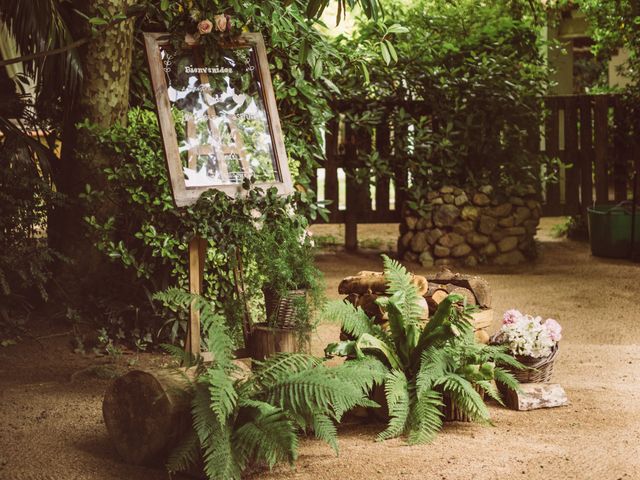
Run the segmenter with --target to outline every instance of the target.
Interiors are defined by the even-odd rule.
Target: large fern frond
[[[264,387],[261,393],[262,399],[279,407],[286,411],[291,411],[295,413],[306,415],[310,412],[319,412],[324,411],[338,421],[345,412],[358,405],[366,406],[377,405],[367,399],[358,386],[347,382],[341,381],[338,375],[330,368],[320,366],[300,372],[291,374],[278,380],[270,385]]]
[[[352,303],[340,300],[329,302],[322,314],[323,318],[331,321],[340,323],[344,332],[357,338],[364,333],[375,334],[374,323],[360,307],[355,307]]]
[[[167,471],[171,474],[188,470],[191,466],[195,465],[199,457],[200,449],[200,443],[198,437],[193,429],[189,429],[169,455],[167,460],[166,467]]]
[[[427,390],[418,395],[411,413],[409,441],[410,444],[419,444],[431,442],[442,427],[442,395],[438,392],[434,390]]]
[[[322,360],[309,354],[301,353],[279,353],[263,361],[253,361],[253,374],[249,383],[257,388],[263,388],[273,385],[279,381],[301,371],[305,371],[313,367],[321,364]]]
[[[470,382],[456,373],[449,373],[436,383],[447,393],[460,409],[468,415],[473,421],[490,422],[490,415],[482,398],[474,388]]]
[[[268,412],[259,412],[250,420],[237,428],[233,434],[232,441],[243,466],[252,461],[264,461],[271,468],[277,463],[281,461],[293,463],[297,457],[298,439],[296,430],[292,422],[282,410],[274,409]]]
[[[417,287],[412,281],[413,276],[399,262],[382,254],[384,266],[384,275],[388,283],[387,292],[388,295],[397,299],[404,319],[411,324],[418,325],[423,312],[423,308],[420,304],[422,300]]]
[[[220,424],[225,424],[236,409],[238,397],[233,379],[223,370],[219,368],[210,368],[198,381],[205,382],[209,390],[210,408],[216,415]]]
[[[444,376],[446,372],[451,371],[454,367],[452,358],[449,350],[445,348],[438,348],[431,346],[423,351],[420,358],[420,367],[416,379],[417,394],[420,395],[424,392],[432,389],[436,381]]]
[[[377,436],[377,440],[381,441],[399,436],[405,432],[410,410],[410,404],[409,385],[406,377],[403,371],[399,370],[392,370],[386,375],[385,382],[385,396],[387,401],[390,419],[387,428]]]
[[[484,391],[486,395],[498,402],[500,405],[504,406],[502,398],[499,392],[494,383],[494,382],[486,380],[482,380],[475,383]]]
[[[312,426],[314,434],[316,438],[325,442],[338,454],[337,429],[332,419],[328,415],[321,413],[312,413]]]
[[[218,425],[213,426],[211,433],[203,444],[203,450],[204,470],[209,480],[240,480],[242,471],[240,462],[238,460],[236,449],[232,439],[232,431],[229,425]]]
[[[516,392],[520,392],[520,384],[512,374],[506,370],[497,366],[494,371],[495,380],[503,384],[509,389]]]

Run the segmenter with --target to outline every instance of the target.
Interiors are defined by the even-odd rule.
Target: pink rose
[[[562,337],[561,333],[562,329],[561,325],[555,320],[550,318],[544,321],[544,325],[548,332],[551,339],[555,342],[560,341]]]
[[[229,24],[229,18],[227,15],[223,14],[219,14],[219,15],[214,16],[214,20],[217,32],[224,32],[228,30],[230,25]]]
[[[201,35],[207,34],[211,32],[213,28],[213,23],[209,20],[203,20],[198,23],[197,27],[198,31]]]
[[[516,322],[516,320],[522,317],[522,313],[519,311],[515,309],[510,309],[504,313],[503,320],[503,324],[508,325],[508,324],[512,324]]]

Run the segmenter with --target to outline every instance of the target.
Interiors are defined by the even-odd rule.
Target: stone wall
[[[524,262],[535,255],[534,238],[541,213],[541,207],[534,189],[529,188],[519,192],[510,191],[505,194],[494,193],[492,186],[484,186],[475,191],[464,191],[460,188],[446,186],[437,191],[429,192],[427,202],[431,209],[423,218],[411,212],[406,212],[400,227],[401,236],[398,242],[398,251],[401,257],[408,261],[419,262],[424,266],[443,265],[462,265],[471,267],[480,264],[513,265]]]

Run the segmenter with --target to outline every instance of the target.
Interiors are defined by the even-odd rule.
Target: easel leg
[[[199,296],[202,292],[205,254],[206,252],[206,241],[201,238],[196,236],[189,241],[189,292]],[[200,320],[200,313],[192,304],[190,310],[190,316],[185,347],[186,353],[196,356],[200,355],[200,341],[201,337]]]

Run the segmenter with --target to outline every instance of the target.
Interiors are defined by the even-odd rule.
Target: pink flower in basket
[[[553,319],[549,318],[549,319],[545,320],[544,325],[548,332],[550,337],[553,341],[558,342],[562,337],[561,333],[562,329],[561,325],[557,321]]]
[[[201,21],[197,24],[197,29],[200,35],[210,34],[213,28],[213,24],[210,20],[206,19]]]
[[[503,324],[507,325],[511,324],[514,324],[516,321],[522,317],[522,313],[516,309],[512,309],[505,312],[503,318]]]

